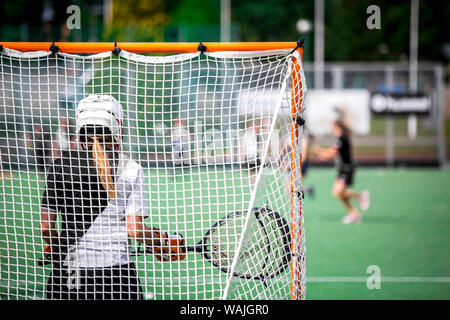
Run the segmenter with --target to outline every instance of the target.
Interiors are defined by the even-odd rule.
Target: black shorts
[[[75,285],[76,278],[72,277],[69,278],[66,268],[60,268],[58,264],[54,264],[53,268],[48,280],[46,299],[72,300],[143,300],[142,290],[134,263],[129,264],[93,269],[80,269],[78,277],[78,286]]]
[[[342,180],[347,184],[345,185],[350,186],[353,184],[354,180],[355,169],[353,168],[351,169],[342,169],[338,171],[338,176],[337,178]]]

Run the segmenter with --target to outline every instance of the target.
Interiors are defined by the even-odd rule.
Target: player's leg
[[[50,274],[47,282],[46,293],[46,298],[54,300],[63,300],[78,299],[77,291],[72,292],[68,286],[69,278],[65,267],[62,267],[60,263],[54,263]]]
[[[366,190],[362,191],[356,191],[349,188],[353,183],[354,179],[354,170],[349,171],[342,174],[347,186],[343,192],[343,196],[348,198],[351,199],[357,199],[359,203],[361,210],[365,211],[369,209],[370,203],[370,195],[369,191]]]
[[[121,268],[122,272],[120,276],[122,278],[121,285],[121,293],[120,299],[133,300],[143,300],[143,291],[141,286],[136,268],[134,263],[130,263],[126,268]]]
[[[338,177],[335,181],[332,190],[332,195],[342,203],[348,213],[355,211],[356,209],[351,203],[349,198],[345,196],[346,189],[346,185],[345,181],[341,178]]]
[[[129,300],[143,300],[143,292],[140,283],[137,271],[134,262],[126,265],[115,266],[112,275],[113,283],[112,292],[113,290],[112,299]]]
[[[70,277],[63,266],[61,269],[58,264],[54,264],[59,266],[58,267],[54,267],[49,277],[47,285],[47,294],[46,292],[47,299],[66,300],[96,300],[105,299],[104,294],[105,283],[104,280],[106,274],[102,268],[98,274],[98,269],[79,269],[79,273],[77,275],[77,279],[74,278],[74,274]],[[99,273],[103,275],[99,277]]]
[[[346,181],[344,177],[340,176],[336,180],[333,186],[332,192],[334,197],[336,197],[343,205],[347,212],[347,215],[343,218],[342,223],[346,224],[360,222],[362,217],[361,215],[351,202],[351,198],[345,196],[347,189],[347,185]]]
[[[343,195],[347,198],[352,199],[356,199],[360,197],[361,192],[353,190],[349,188],[347,188],[343,191]]]
[[[361,210],[366,211],[367,211],[370,206],[370,192],[367,190],[360,192],[358,199],[360,206]]]
[[[351,199],[357,199],[360,205],[361,210],[365,211],[369,209],[370,203],[370,193],[368,190],[360,191],[356,191],[348,188],[343,192],[344,197]]]
[[[50,300],[51,299],[59,300],[63,299],[62,280],[61,270],[58,268],[53,267],[48,278],[46,289],[46,298]]]

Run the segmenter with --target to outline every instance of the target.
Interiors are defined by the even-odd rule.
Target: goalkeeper
[[[79,145],[77,150],[63,151],[61,158],[55,160],[49,171],[42,200],[40,225],[42,237],[46,243],[45,256],[52,261],[52,268],[47,284],[47,299],[142,299],[142,293],[136,269],[131,256],[129,242],[130,238],[144,244],[148,250],[154,253],[159,260],[170,261],[185,259],[184,238],[179,234],[170,235],[155,228],[150,228],[144,224],[144,219],[147,215],[144,169],[136,162],[128,157],[121,149],[124,116],[121,104],[111,96],[91,95],[79,102],[76,112],[76,128]],[[55,227],[59,215],[61,223],[60,233]]]

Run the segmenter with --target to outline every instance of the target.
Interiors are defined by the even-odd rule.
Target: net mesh
[[[0,299],[47,299],[51,290],[72,290],[72,298],[126,298],[123,292],[143,292],[137,296],[146,299],[294,299],[305,298],[305,255],[300,172],[301,128],[292,120],[303,111],[302,102],[306,88],[298,52],[285,51],[196,53],[161,56],[137,55],[123,50],[117,55],[107,52],[88,56],[43,52],[22,53],[5,48],[0,57],[0,146],[1,150],[0,217]],[[119,171],[120,161],[113,162],[117,196],[112,198],[104,192],[75,194],[73,185],[78,179],[83,183],[83,161],[57,166],[61,159],[81,150],[75,128],[76,108],[80,100],[93,94],[113,96],[122,106],[125,114],[122,140],[116,158],[128,160]],[[182,261],[161,262],[151,254],[132,254],[140,244],[128,234],[127,218],[134,215],[144,217],[147,226],[184,236],[187,246],[195,246],[209,233],[218,241],[206,250],[189,251]],[[54,179],[66,179],[61,188],[64,196],[57,199],[53,229],[71,244],[64,259],[74,258],[68,263],[42,264],[45,244],[42,229],[44,195],[48,197],[51,173]],[[266,216],[255,218],[257,210],[275,212],[286,224]],[[112,287],[104,278],[118,279],[121,285]],[[106,198],[106,204],[91,201],[94,195]],[[240,218],[221,224],[217,222],[237,214]],[[220,257],[219,262],[206,258],[207,254]],[[60,286],[49,286],[50,279],[61,282]],[[220,268],[220,259],[225,259],[227,268]],[[96,215],[93,208],[80,208],[87,205],[98,208]],[[64,267],[67,273],[55,271]],[[99,283],[88,283],[87,277]],[[110,296],[108,290],[120,294]],[[73,198],[64,198],[70,191]],[[219,225],[224,226],[212,232]]]

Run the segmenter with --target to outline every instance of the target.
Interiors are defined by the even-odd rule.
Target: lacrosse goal
[[[301,117],[306,86],[302,65],[302,49],[297,42],[273,43],[0,43],[0,139],[2,174],[0,181],[0,244],[1,262],[0,299],[44,299],[47,279],[52,265],[42,263],[44,245],[39,228],[41,199],[50,165],[65,151],[79,148],[75,130],[75,108],[80,100],[92,94],[113,96],[123,107],[126,116],[121,150],[144,167],[148,215],[145,224],[169,232],[182,234],[191,249],[183,261],[159,262],[153,255],[142,253],[138,244],[131,240],[129,245],[137,268],[144,296],[149,299],[305,299],[305,239],[303,222],[300,155],[302,136]]]

